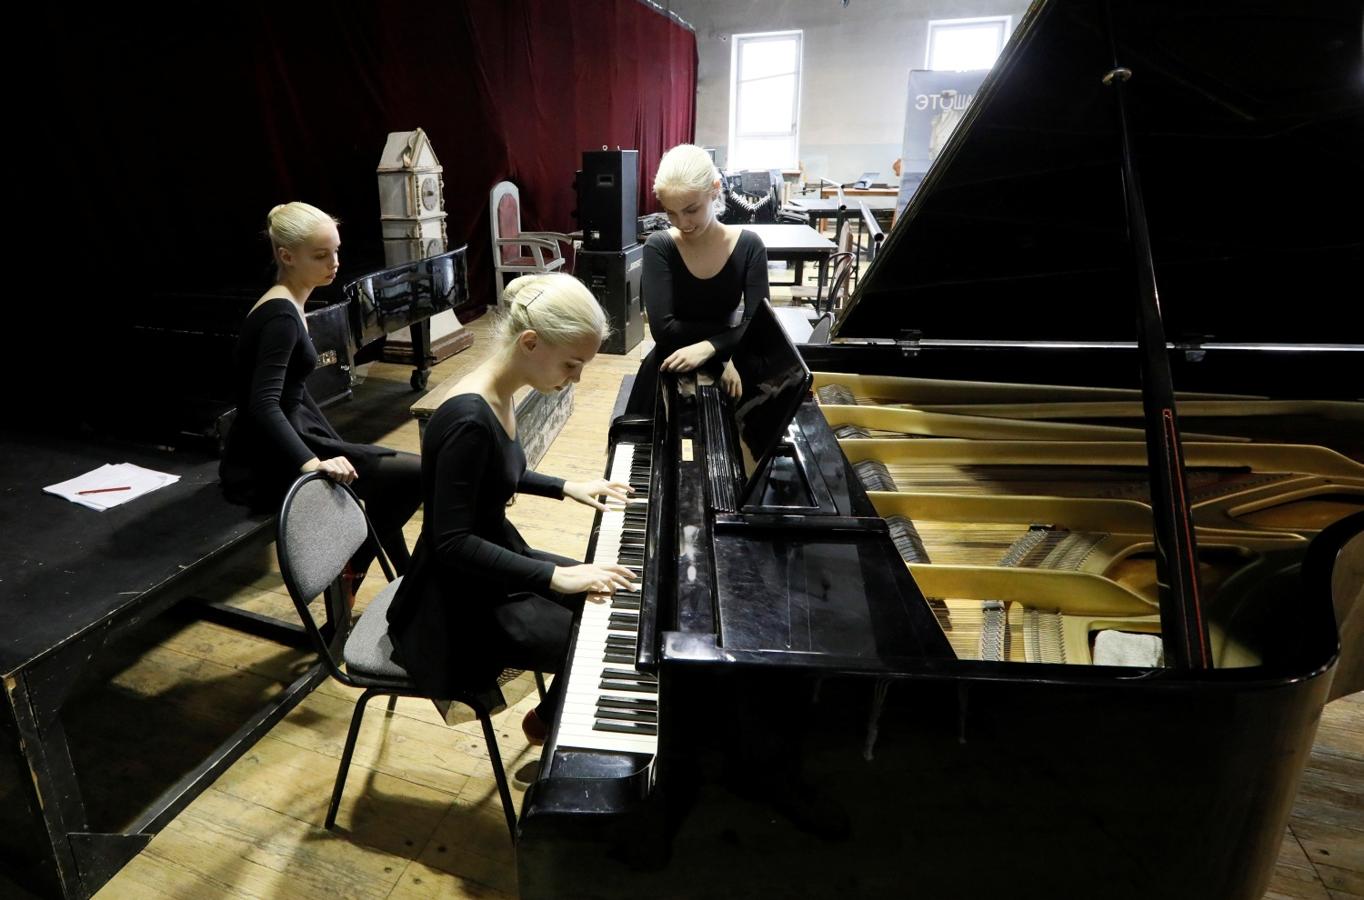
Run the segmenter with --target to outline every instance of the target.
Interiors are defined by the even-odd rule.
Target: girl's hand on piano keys
[[[633,575],[630,570],[622,566],[611,564],[602,565],[592,564],[583,564],[575,566],[556,567],[551,578],[551,588],[559,593],[571,595],[581,593],[609,594],[618,589],[629,589]]]
[[[626,501],[633,490],[628,484],[600,479],[582,482],[566,481],[563,488],[564,496],[595,509],[607,510],[605,503],[597,498],[602,495],[622,502]]]
[[[732,398],[736,400],[742,396],[742,382],[739,374],[731,361],[726,361],[721,377],[721,384],[726,393]]]

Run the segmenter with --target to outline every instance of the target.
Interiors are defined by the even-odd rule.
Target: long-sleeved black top
[[[685,263],[669,231],[654,232],[647,240],[643,255],[642,292],[648,313],[651,335],[656,343],[655,360],[660,362],[677,349],[704,340],[710,340],[716,348],[715,360],[722,363],[730,358],[759,302],[770,295],[765,245],[755,233],[745,230],[740,235],[733,250],[721,270],[711,278],[701,279],[692,274]]]
[[[228,497],[235,500],[265,507],[277,503],[304,463],[313,458],[347,457],[363,478],[378,457],[393,454],[392,449],[346,442],[336,433],[306,389],[306,379],[316,366],[317,354],[300,313],[292,300],[278,296],[258,305],[246,317],[238,341],[232,370],[238,411],[229,432],[220,466],[220,478]]]
[[[494,627],[492,608],[517,592],[549,593],[554,564],[528,555],[529,547],[505,515],[508,502],[517,492],[561,499],[564,481],[529,470],[520,443],[508,435],[487,402],[478,394],[459,394],[444,401],[427,424],[422,444],[423,526],[410,567],[389,610],[390,633],[405,667],[418,684],[431,691],[470,686],[483,680],[501,664],[486,655],[488,629]]]

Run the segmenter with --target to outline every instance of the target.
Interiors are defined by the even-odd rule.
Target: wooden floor
[[[403,699],[392,716],[375,703],[361,733],[335,833],[320,827],[356,692],[327,681],[183,812],[99,893],[98,898],[397,898],[512,897],[517,893],[514,858],[476,721],[446,726],[428,703]],[[263,698],[281,689],[304,664],[303,654],[203,622],[166,621],[128,649],[91,691],[88,742],[72,741],[105,759],[100,782],[83,785],[93,814],[116,826],[128,793],[151,792],[193,763],[195,746],[211,746]],[[1364,898],[1364,694],[1355,694],[1326,709],[1269,895],[1274,898]],[[618,384],[639,358],[600,356],[588,367],[577,391],[575,413],[539,468],[569,478],[599,477],[604,469],[607,427]],[[578,504],[522,496],[508,512],[531,545],[581,558],[592,519],[591,510]],[[534,701],[530,680],[525,675],[507,687],[509,709],[494,719],[517,803],[538,755],[523,739],[518,722]],[[417,427],[406,413],[408,369],[374,363],[358,398],[391,398],[383,414],[394,425],[384,444],[416,451]],[[246,607],[287,616],[291,609],[270,554],[232,573],[222,586],[222,596]],[[474,366],[487,350],[486,318],[471,326],[480,337],[474,348],[437,366],[432,383]],[[362,588],[362,603],[377,590],[377,572]],[[421,523],[412,521],[408,539],[415,539]]]

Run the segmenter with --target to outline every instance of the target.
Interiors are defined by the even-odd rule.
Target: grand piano
[[[1041,1],[1027,15],[835,325],[831,344],[801,347],[793,365],[764,307],[735,357],[746,386],[737,404],[693,379],[663,380],[653,419],[613,422],[607,475],[637,485],[637,501],[599,516],[587,557],[637,567],[640,588],[586,608],[577,626],[564,701],[519,819],[518,868],[522,897],[865,896],[973,897],[1260,898],[1266,890],[1323,704],[1362,687],[1360,609],[1364,604],[1364,346],[1360,343],[1361,221],[1351,197],[1364,196],[1359,5]],[[789,384],[812,389],[784,406]]]

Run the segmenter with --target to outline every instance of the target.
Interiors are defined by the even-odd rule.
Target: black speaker
[[[608,316],[612,333],[602,348],[602,353],[625,354],[638,346],[643,337],[644,326],[641,284],[643,244],[635,244],[623,250],[595,251],[581,250],[577,255],[575,272],[596,298]]]
[[[583,169],[577,175],[578,216],[583,235],[583,249],[591,251],[623,250],[636,242],[638,150],[602,150],[583,152]]]

